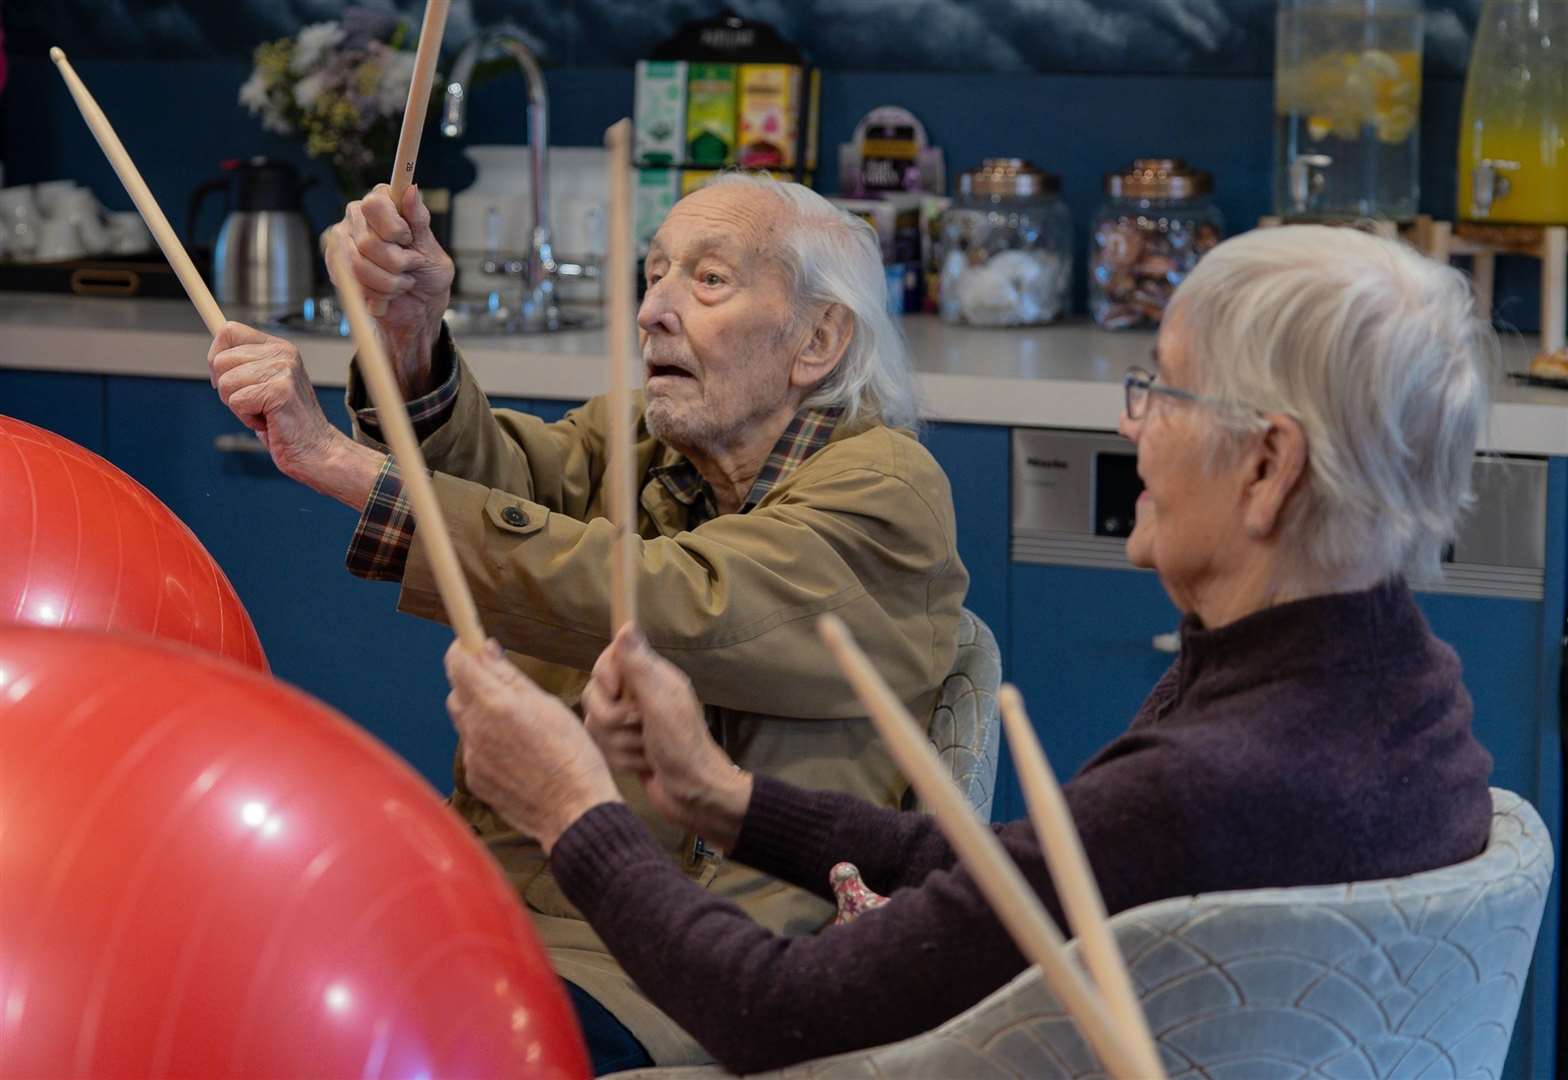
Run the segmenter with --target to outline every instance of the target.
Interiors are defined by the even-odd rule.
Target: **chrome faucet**
[[[498,50],[510,56],[522,70],[527,88],[527,134],[530,156],[532,226],[529,253],[525,263],[489,261],[485,267],[487,273],[497,269],[516,270],[522,273],[523,297],[518,329],[526,331],[553,330],[560,326],[560,315],[555,293],[555,278],[562,269],[555,260],[549,221],[548,174],[548,102],[545,80],[531,46],[522,31],[504,26],[476,36],[458,55],[447,84],[441,123],[442,135],[453,138],[463,134],[470,83],[474,66],[481,57]]]

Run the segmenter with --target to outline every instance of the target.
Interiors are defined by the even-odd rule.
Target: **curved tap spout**
[[[555,264],[549,218],[548,165],[548,97],[544,75],[525,33],[507,25],[475,37],[459,54],[446,87],[441,126],[443,136],[458,137],[466,130],[466,111],[474,67],[479,60],[498,51],[510,57],[521,69],[526,85],[527,136],[529,148],[532,222],[528,265],[524,274],[523,321],[553,325],[558,315],[554,295]]]

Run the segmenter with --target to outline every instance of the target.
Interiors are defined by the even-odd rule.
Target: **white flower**
[[[238,102],[252,113],[257,113],[263,110],[268,104],[267,86],[260,72],[253,72],[239,90]]]
[[[265,130],[284,136],[294,135],[294,130],[291,124],[276,110],[270,107],[262,111],[261,115],[262,125]]]
[[[411,52],[397,51],[387,53],[378,81],[375,95],[376,109],[382,115],[401,116],[407,102],[407,97],[415,66],[415,54]]]
[[[290,65],[292,71],[300,75],[308,72],[320,62],[328,50],[338,45],[344,38],[344,31],[337,22],[323,22],[310,25],[302,29],[297,36]]]
[[[293,135],[293,128],[274,103],[270,95],[268,87],[260,72],[254,72],[241,87],[239,93],[239,102],[251,113],[259,116],[264,129],[282,135]]]
[[[301,110],[309,111],[313,106],[325,88],[330,78],[329,73],[325,72],[316,72],[302,78],[294,87],[293,94],[295,103]]]

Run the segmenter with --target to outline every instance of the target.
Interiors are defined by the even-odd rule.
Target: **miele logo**
[[[1039,468],[1055,470],[1065,470],[1071,467],[1068,461],[1057,458],[1040,458],[1031,456],[1026,458],[1026,463],[1031,466]]]

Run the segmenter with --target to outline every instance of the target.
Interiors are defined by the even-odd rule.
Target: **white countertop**
[[[1113,431],[1123,401],[1120,380],[1127,367],[1148,362],[1154,338],[1151,332],[1104,332],[1083,321],[1032,329],[988,330],[950,326],[929,315],[902,320],[930,419],[998,425]],[[188,301],[88,298],[51,294],[0,293],[0,367],[164,377],[206,378],[205,357],[210,339]],[[463,355],[482,387],[493,396],[580,401],[606,390],[603,331],[587,330],[504,338],[461,336]],[[1507,453],[1568,455],[1568,392],[1498,380],[1484,449]],[[319,386],[342,386],[352,349],[347,340],[300,334],[297,340],[311,378]],[[1504,342],[1504,370],[1523,371],[1538,347],[1533,340],[1515,337]],[[262,313],[230,310],[229,317],[262,324]]]

